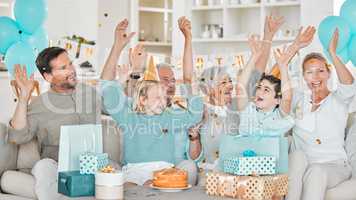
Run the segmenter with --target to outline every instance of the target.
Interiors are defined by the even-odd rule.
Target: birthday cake
[[[179,169],[175,168],[168,168],[163,170],[155,171],[153,174],[153,186],[157,187],[168,188],[183,188],[188,186],[188,175],[186,171],[184,170]]]

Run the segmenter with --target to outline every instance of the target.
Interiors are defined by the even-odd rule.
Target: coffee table
[[[223,197],[209,196],[206,193],[206,191],[204,187],[197,186],[193,187],[190,189],[179,192],[164,192],[145,187],[139,186],[128,186],[130,187],[125,187],[124,192],[124,199],[127,200],[188,200],[231,200],[232,198]],[[95,200],[95,198],[93,197],[88,197],[74,198],[62,197],[64,198],[60,200]]]

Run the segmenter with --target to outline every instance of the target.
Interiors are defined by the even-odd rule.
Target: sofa
[[[20,179],[9,179],[12,181],[3,181],[10,178],[5,176],[11,176],[11,173],[15,170],[19,170],[25,172],[29,172],[31,168],[39,158],[36,141],[31,141],[30,143],[17,146],[10,144],[6,144],[6,126],[0,123],[0,181],[1,185],[0,190],[0,200],[32,200],[36,199],[35,193],[31,190],[34,188],[25,188],[21,187],[21,183],[25,182],[34,184],[34,178],[30,175],[25,176]],[[353,176],[351,179],[340,184],[338,186],[327,191],[327,195],[326,200],[356,200],[356,118],[354,114],[350,115],[349,126],[347,130],[346,147],[353,169]],[[115,123],[111,118],[105,117],[102,121],[103,127],[103,132],[104,152],[108,153],[111,160],[120,163],[122,156],[122,142],[120,132],[117,128]],[[16,195],[5,194],[5,192],[11,193]],[[118,148],[118,144],[120,144],[120,148]]]
[[[30,172],[35,163],[40,159],[38,148],[38,144],[36,140],[33,140],[26,144],[21,145],[7,144],[6,141],[7,129],[6,125],[0,123],[0,200],[33,200],[37,199],[33,187],[27,188],[23,185],[35,185],[35,178],[30,173]],[[109,117],[103,116],[102,122],[103,132],[103,144],[104,152],[108,153],[110,160],[119,165],[122,157],[121,151],[122,145],[122,141],[120,135],[121,133],[118,129],[115,122]],[[22,171],[21,178],[16,171]],[[88,199],[86,198],[78,198],[81,200]]]

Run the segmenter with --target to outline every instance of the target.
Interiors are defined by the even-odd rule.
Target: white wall
[[[99,48],[98,57],[98,62],[100,69],[103,65],[112,45],[114,37],[114,31],[117,23],[125,18],[129,18],[130,14],[130,4],[129,0],[99,0],[98,9],[98,18],[99,22],[98,31],[98,50]],[[108,15],[106,18],[104,15],[106,12]]]
[[[334,0],[301,0],[302,4],[301,13],[301,22],[304,27],[311,25],[315,26],[318,30],[318,27],[321,21],[327,16],[333,15],[334,10],[333,9],[333,4]],[[313,51],[318,52],[323,52],[323,49],[316,33],[313,43],[302,52],[302,55],[306,53],[313,52]]]
[[[340,10],[342,5],[346,0],[334,0],[334,15],[339,15],[340,14]]]
[[[47,29],[50,39],[56,39],[60,38],[64,36],[70,36],[74,34],[82,36],[90,40],[97,40],[98,12],[98,0],[48,0],[48,18],[45,24],[45,26]]]
[[[53,41],[53,45],[59,45],[54,43],[65,36],[79,35],[83,37],[88,40],[92,40],[97,41],[98,35],[98,0],[47,0],[48,4],[48,17],[45,23],[45,27],[47,30],[49,37],[49,39]],[[97,68],[98,64],[97,56],[95,50],[91,61],[95,68]]]

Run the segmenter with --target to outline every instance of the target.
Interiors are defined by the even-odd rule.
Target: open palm
[[[308,26],[303,32],[303,28],[302,26],[299,30],[299,32],[295,40],[295,44],[301,49],[302,48],[304,48],[311,44],[311,41],[312,43],[316,31],[315,27],[311,26]]]
[[[129,57],[130,65],[132,66],[133,70],[133,71],[137,71],[142,72],[144,69],[144,64],[146,60],[147,56],[147,54],[143,45],[142,44],[138,44],[132,49],[130,49],[129,53]]]
[[[258,36],[256,35],[251,35],[248,40],[249,48],[250,46],[251,52],[253,57],[258,58],[261,54],[262,53],[261,50],[261,42]]]
[[[339,32],[338,27],[334,32],[328,48],[329,52],[331,55],[335,55],[336,54],[336,50],[338,45],[339,36]]]
[[[283,25],[284,21],[284,17],[275,17],[271,15],[270,16],[266,16],[264,28],[264,33],[265,37],[272,39],[275,34],[280,28]]]
[[[278,63],[279,68],[283,67],[287,67],[287,66],[289,62],[289,56],[287,52],[287,48],[285,46],[283,49],[279,49],[279,48],[274,51],[274,55],[277,65]]]
[[[117,26],[115,30],[115,44],[119,45],[122,49],[123,48],[128,44],[131,39],[135,34],[135,32],[131,32],[130,34],[127,34],[127,30],[129,23],[127,19],[122,20]]]
[[[20,91],[20,98],[24,100],[28,101],[31,95],[33,90],[34,90],[35,82],[33,74],[28,79],[27,74],[26,68],[24,65],[21,69],[21,67],[18,63],[16,66],[15,64],[15,80],[18,87]]]

